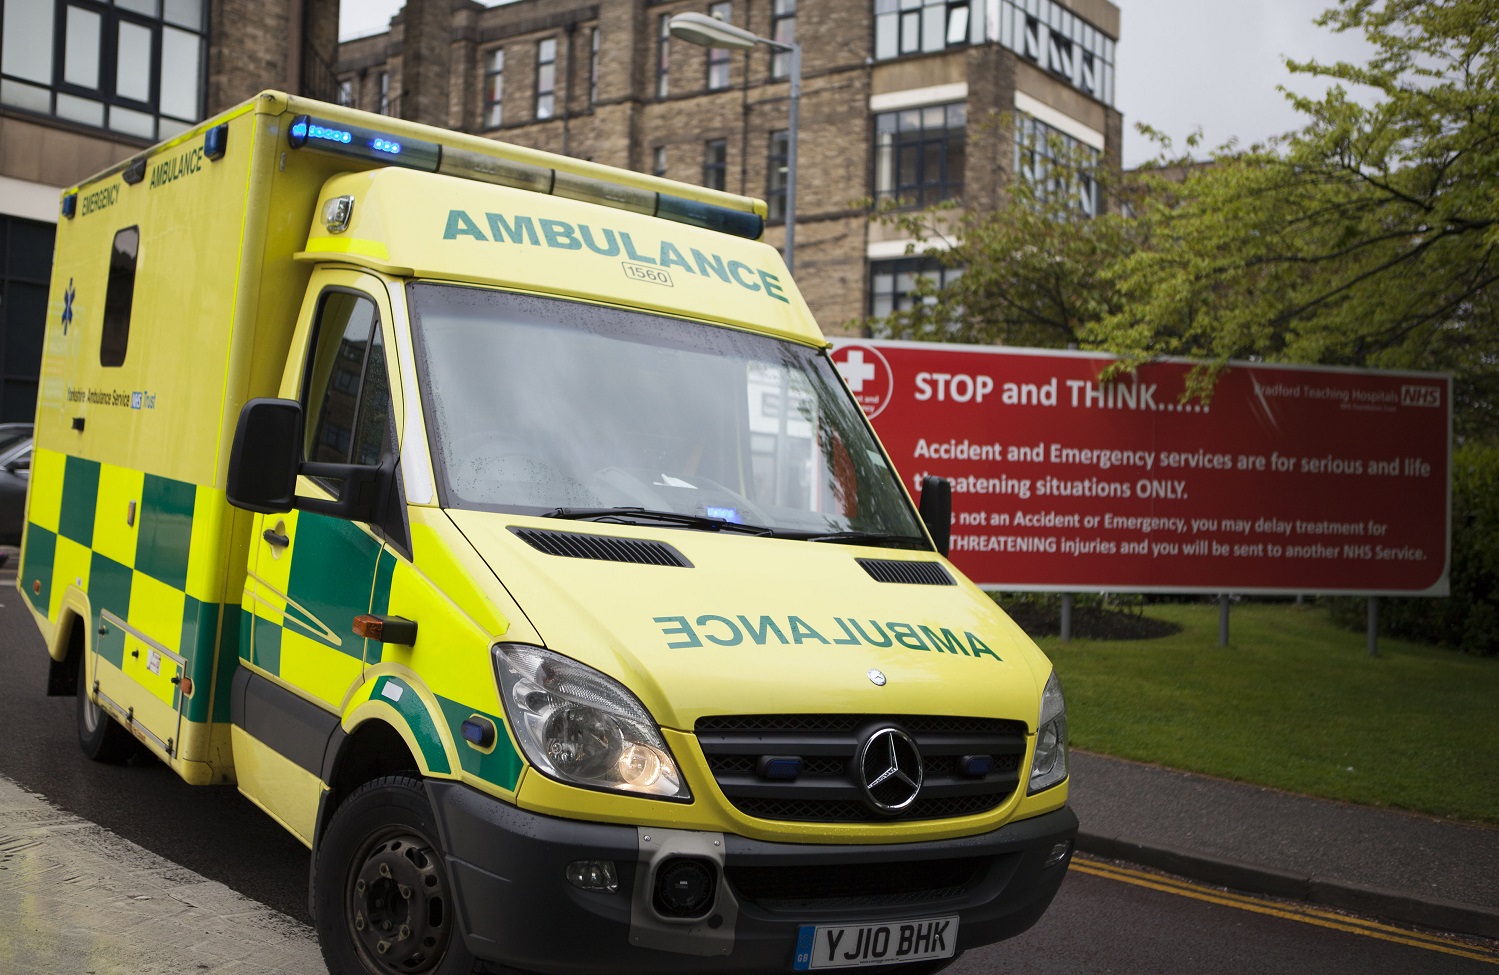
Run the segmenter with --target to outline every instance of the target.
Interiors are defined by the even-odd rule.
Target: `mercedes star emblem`
[[[914,802],[920,791],[923,779],[922,758],[915,742],[907,733],[888,725],[873,732],[861,745],[857,757],[858,771],[867,803],[875,810],[883,814],[891,815],[903,812]]]
[[[884,673],[877,669],[871,669],[867,671],[867,676],[874,685],[879,686],[885,686],[887,679]]]

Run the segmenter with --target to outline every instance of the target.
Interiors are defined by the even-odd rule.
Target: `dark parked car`
[[[19,545],[24,522],[25,500],[31,466],[33,426],[29,423],[0,424],[0,545]]]

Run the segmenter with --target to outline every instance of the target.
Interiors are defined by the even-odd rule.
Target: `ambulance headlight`
[[[1067,778],[1067,723],[1065,702],[1059,678],[1054,670],[1043,690],[1035,751],[1030,776],[1028,792],[1035,793],[1058,784]]]
[[[608,676],[561,655],[533,646],[498,644],[492,650],[501,696],[511,727],[531,764],[548,776],[571,784],[665,798],[690,799],[690,794],[654,720],[631,692]]]

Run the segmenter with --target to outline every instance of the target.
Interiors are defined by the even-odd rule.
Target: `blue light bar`
[[[70,219],[76,216],[78,195],[77,193],[72,193],[63,197],[61,204],[61,212],[64,217]]]
[[[294,119],[288,131],[288,143],[292,149],[306,148],[389,165],[396,165],[436,173],[440,162],[441,146],[436,143],[413,139],[403,139],[390,133],[352,125],[343,125],[305,115]]]
[[[293,149],[308,149],[430,172],[435,172],[554,195],[645,214],[752,240],[761,239],[765,221],[759,214],[568,173],[529,163],[497,158],[470,149],[454,148],[447,151],[438,143],[402,138],[387,132],[302,115],[295,118],[288,130],[288,145]]]
[[[663,218],[698,227],[753,240],[759,240],[764,231],[764,219],[757,213],[745,212],[665,194],[659,194],[656,215]]]

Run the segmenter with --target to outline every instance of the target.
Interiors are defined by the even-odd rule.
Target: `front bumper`
[[[1013,823],[982,835],[920,843],[839,845],[764,842],[731,835],[590,823],[536,815],[501,802],[462,784],[428,781],[467,944],[478,957],[522,970],[549,973],[741,973],[791,971],[800,925],[861,923],[958,915],[958,952],[1020,934],[1036,922],[1050,903],[1064,876],[1079,822],[1069,807]],[[666,919],[653,904],[656,866],[678,855],[717,863],[717,888],[712,908],[694,920]],[[578,860],[607,860],[615,863],[619,888],[613,893],[581,890],[566,880],[567,865]],[[1047,867],[1047,856],[1061,842],[1068,842],[1067,856]],[[940,878],[935,889],[922,889],[924,878]],[[879,878],[864,890],[862,878]]]

